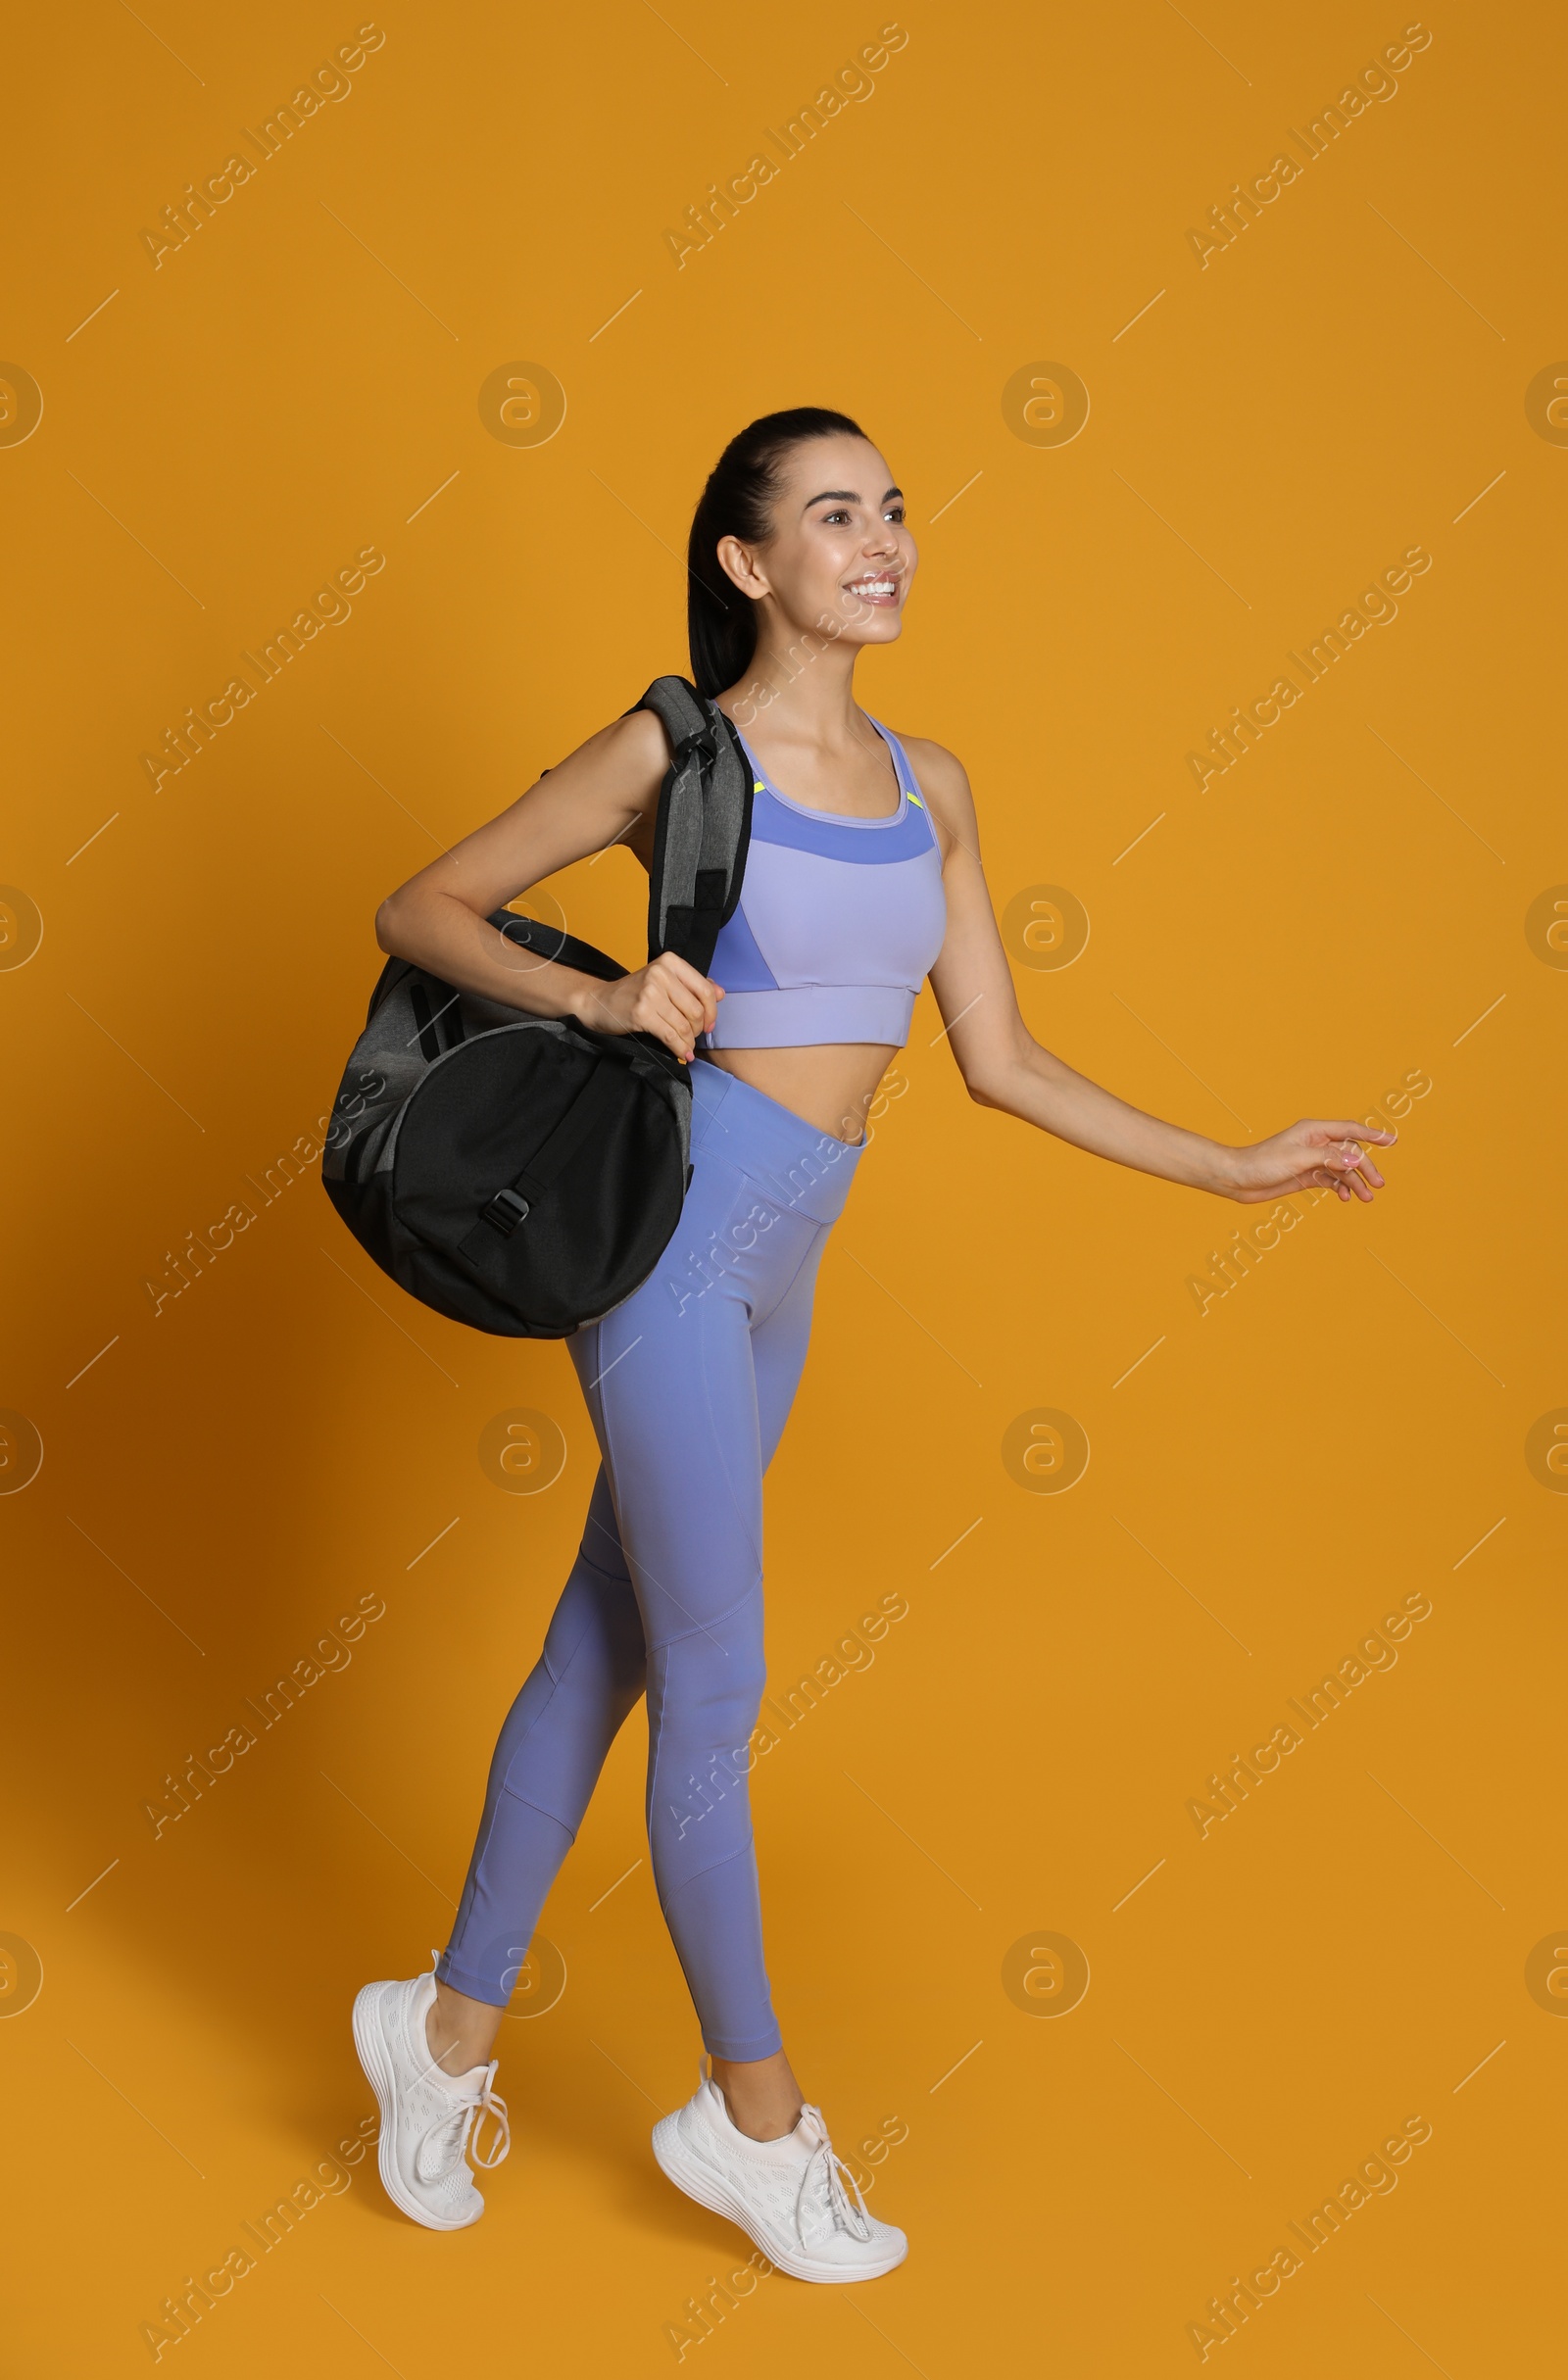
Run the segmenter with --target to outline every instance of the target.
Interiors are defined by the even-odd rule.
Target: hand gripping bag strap
[[[670,949],[704,973],[710,968],[717,936],[739,901],[751,827],[754,777],[730,721],[684,679],[673,675],[656,679],[635,708],[653,710],[665,728],[673,757],[661,793],[650,877],[649,960]]]

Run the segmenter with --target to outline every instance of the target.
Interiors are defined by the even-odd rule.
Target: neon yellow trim
[[[916,806],[923,809],[924,805],[919,797],[909,791],[906,795],[906,799]]]
[[[761,781],[754,781],[754,793],[763,793],[766,789],[764,785]]]

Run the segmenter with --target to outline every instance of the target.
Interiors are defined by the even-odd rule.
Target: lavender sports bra
[[[752,832],[739,906],[719,934],[710,974],[725,991],[713,1032],[700,1040],[703,1048],[768,1048],[842,1044],[906,1044],[915,996],[942,947],[946,926],[941,850],[900,740],[873,719],[893,757],[900,790],[899,807],[885,819],[848,817],[795,803],[782,795],[741,737],[755,775]]]

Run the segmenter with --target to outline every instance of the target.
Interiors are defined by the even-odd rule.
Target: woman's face
[[[760,604],[760,636],[790,641],[809,631],[834,636],[854,647],[892,643],[901,634],[902,614],[919,556],[906,524],[904,502],[885,460],[869,442],[848,434],[805,441],[791,449],[781,462],[770,537],[755,546],[732,537],[721,540],[716,551],[722,566],[744,593]]]

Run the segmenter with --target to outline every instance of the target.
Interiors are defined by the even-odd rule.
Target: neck
[[[768,624],[760,638],[751,665],[725,701],[743,728],[764,723],[767,731],[826,748],[840,747],[858,738],[853,678],[858,649],[813,630],[791,632],[786,623]]]

